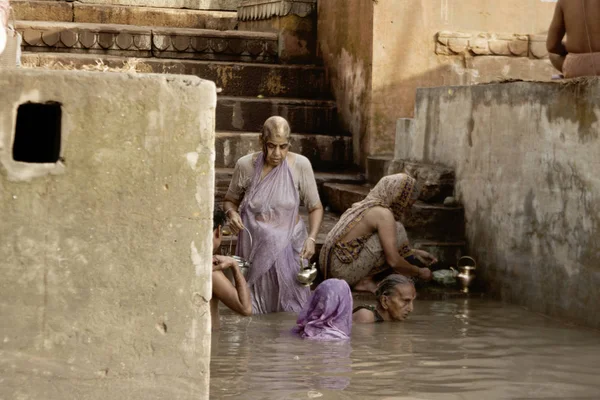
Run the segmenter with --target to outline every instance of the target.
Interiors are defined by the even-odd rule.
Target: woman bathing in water
[[[239,232],[237,254],[252,263],[247,279],[251,294],[253,313],[258,314],[284,311],[299,312],[310,296],[310,290],[296,281],[301,259],[309,260],[315,252],[315,242],[323,217],[323,211],[310,161],[305,157],[290,151],[291,141],[290,127],[284,118],[275,116],[265,121],[261,137],[262,151],[242,157],[237,161],[230,186],[224,201],[224,208],[230,220],[230,227],[235,235]],[[299,204],[304,203],[309,212],[308,218],[309,230],[299,215]]]
[[[353,322],[358,323],[374,323],[388,321],[402,321],[406,319],[413,310],[413,302],[416,297],[416,291],[412,280],[403,275],[393,274],[386,277],[378,286],[376,292],[377,302],[376,306],[366,305],[356,307],[353,311]]]
[[[377,287],[376,276],[394,273],[426,280],[432,279],[430,268],[419,268],[411,263],[421,263],[428,266],[438,261],[435,257],[424,251],[411,248],[404,226],[399,221],[404,212],[410,209],[418,197],[419,191],[415,179],[405,174],[396,174],[382,178],[363,201],[356,203],[342,215],[340,220],[329,233],[320,254],[320,267],[325,278],[337,278],[345,280],[354,290],[374,292]]]

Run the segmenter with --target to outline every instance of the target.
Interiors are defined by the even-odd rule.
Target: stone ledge
[[[21,59],[24,66],[52,69],[85,69],[89,66],[95,66],[99,60],[106,66],[114,68],[121,68],[135,61],[138,72],[161,73],[191,75],[216,82],[217,87],[222,89],[221,95],[234,96],[253,96],[301,98],[309,98],[316,99],[329,94],[328,82],[323,68],[314,66],[218,61],[187,60],[159,58],[132,59],[124,56],[49,52],[24,52]]]
[[[269,19],[273,17],[281,17],[291,15],[295,15],[301,17],[305,17],[316,11],[317,5],[317,0],[244,0],[238,8],[238,19],[241,21],[248,21]]]
[[[237,13],[233,11],[214,11],[134,6],[128,6],[108,4],[83,4],[79,2],[74,2],[39,0],[10,0],[17,20],[40,21],[52,21],[90,23],[107,23],[140,26],[152,26],[202,29],[233,30],[238,26]]]
[[[23,46],[26,51],[70,51],[84,53],[107,53],[115,55],[132,56],[145,58],[154,56],[169,58],[204,59],[271,62],[277,59],[277,35],[270,33],[207,30],[203,29],[192,29],[137,27],[128,25],[96,24],[60,22],[17,21],[17,29],[23,36]]]
[[[447,31],[441,31],[436,34],[436,47],[435,52],[439,55],[451,55],[470,54],[476,56],[502,56],[525,57],[537,59],[547,58],[548,54],[546,47],[546,35],[518,34],[507,34],[480,32],[470,33]]]
[[[261,131],[264,121],[272,115],[281,115],[288,120],[293,131],[307,133],[313,133],[332,136],[338,136],[337,123],[337,111],[335,101],[321,100],[313,100],[282,98],[267,98],[220,96],[218,100],[216,123],[217,130],[222,131],[251,132],[257,132]]]

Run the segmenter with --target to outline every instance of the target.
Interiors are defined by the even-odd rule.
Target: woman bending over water
[[[358,323],[374,323],[388,321],[404,321],[413,310],[413,302],[416,297],[416,291],[412,280],[402,275],[392,274],[381,281],[376,291],[377,302],[376,306],[365,305],[357,307],[353,310],[353,322]]]
[[[304,156],[290,152],[290,128],[286,120],[281,117],[271,117],[265,122],[261,137],[263,151],[242,157],[236,163],[231,184],[225,198],[224,209],[229,217],[232,231],[238,234],[237,254],[251,262],[247,280],[251,293],[253,313],[266,313],[283,311],[300,312],[309,297],[310,289],[298,283],[296,277],[300,267],[300,258],[309,259],[315,254],[315,242],[323,217],[323,211],[310,161]],[[299,214],[300,201],[309,209],[309,233]]]
[[[413,205],[419,194],[415,179],[405,174],[396,174],[382,178],[363,201],[356,203],[342,215],[340,220],[329,233],[320,254],[320,266],[325,278],[333,277],[346,280],[355,290],[360,290],[374,292],[377,286],[373,276],[386,271],[427,280],[431,279],[431,271],[427,268],[420,268],[411,264],[408,260],[415,258],[425,265],[430,265],[438,260],[423,250],[411,249],[404,226],[399,221],[403,213]]]
[[[352,295],[349,285],[345,281],[337,279],[329,279],[324,281],[317,287],[297,319],[297,325],[293,330],[294,333],[305,339],[322,340],[345,340],[350,338],[352,323],[352,306],[353,302]]]

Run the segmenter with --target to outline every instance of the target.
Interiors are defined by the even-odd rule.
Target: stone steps
[[[353,165],[351,142],[351,137],[317,135],[313,134],[292,134],[292,151],[306,156],[311,162],[314,170],[323,170]],[[217,132],[215,142],[216,159],[214,164],[218,168],[233,168],[240,157],[261,150],[258,133],[242,132]]]
[[[226,30],[235,30],[238,24],[236,11],[215,11],[165,8],[134,6],[129,6],[98,4],[87,4],[78,2],[18,0],[11,0],[11,5],[17,20],[40,21],[69,22],[103,24],[115,24],[180,28]]]
[[[326,183],[347,183],[358,184],[363,183],[365,179],[364,174],[357,172],[325,172],[315,171],[315,177],[319,190],[320,197],[323,197],[323,188]],[[233,168],[220,168],[218,166],[215,170],[215,184],[216,196],[219,200],[219,201],[223,199],[229,186],[233,173]],[[334,215],[332,212],[327,215]]]
[[[222,89],[221,94],[228,96],[243,96],[254,97],[258,96],[321,99],[329,99],[329,88],[324,69],[316,66],[229,62],[170,59],[145,58],[135,60],[136,67],[141,72],[195,75],[203,79],[214,81],[218,87]],[[22,61],[25,65],[33,67],[56,68],[61,65],[70,66],[74,69],[83,69],[87,67],[96,65],[99,59],[107,66],[113,68],[121,68],[132,61],[130,57],[95,54],[52,53],[28,52],[23,52]]]
[[[23,35],[23,50],[34,52],[60,52],[112,55],[142,58],[156,57],[161,58],[193,59],[246,62],[273,62],[277,60],[278,48],[277,34],[264,32],[226,31],[203,29],[169,28],[161,27],[142,27],[129,25],[36,21],[16,21],[17,30]]]
[[[283,98],[268,98],[221,96],[218,99],[218,110],[216,118],[216,124],[217,130],[224,131],[249,132],[257,132],[261,131],[264,121],[272,115],[279,115],[287,119],[293,132],[315,133],[330,136],[338,136],[336,106],[335,101],[323,100],[314,100]]]
[[[379,156],[371,156],[367,158],[367,179],[370,184],[375,185],[383,176],[400,173],[407,173],[417,179],[421,186],[420,199],[427,202],[434,202],[442,203],[446,197],[453,196],[455,180],[455,174],[453,169],[437,164],[432,164],[394,159],[392,155],[383,155]]]
[[[422,239],[432,239],[446,241],[462,240],[464,236],[464,210],[461,206],[453,207],[437,204],[430,204],[418,200],[401,221],[405,227],[411,240]],[[363,200],[369,193],[371,185],[362,185],[335,183],[326,183],[323,188],[323,202],[330,210],[341,213],[350,208],[353,203]]]

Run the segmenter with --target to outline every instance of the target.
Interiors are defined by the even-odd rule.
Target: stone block
[[[395,139],[394,154],[394,159],[398,160],[407,159],[408,157],[408,151],[412,146],[412,142],[415,132],[415,120],[411,118],[401,118],[397,120],[396,127]]]
[[[12,0],[10,4],[14,12],[14,18],[17,20],[44,21],[58,21],[71,22],[73,19],[73,4],[60,1],[40,1],[18,0]]]
[[[242,0],[78,0],[82,3],[114,5],[135,6],[162,8],[190,9],[201,10],[213,10],[236,11]]]
[[[74,3],[73,22],[90,23],[106,23],[128,25],[162,27],[226,30],[234,30],[237,25],[237,15],[233,12],[207,11],[165,8],[152,8],[148,7]]]
[[[341,169],[352,165],[352,146],[351,137],[318,135],[294,134],[291,141],[292,145],[291,150],[307,157],[311,162],[314,169]],[[220,168],[225,167],[234,167],[237,160],[244,155],[259,151],[261,151],[258,133],[218,132],[216,139],[215,147],[217,157],[215,161],[215,165]]]
[[[339,136],[336,127],[336,106],[334,101],[325,101],[290,99],[236,97],[221,96],[218,100],[217,125],[217,130],[226,131],[259,132],[267,118],[274,115],[280,115],[288,120],[293,132],[302,133],[315,133],[333,136]]]
[[[421,187],[421,191],[419,197],[422,201],[433,203],[442,203],[446,197],[454,195],[455,174],[452,169],[445,166],[425,163],[400,160],[395,160],[389,164],[387,171],[387,175],[399,173],[406,173],[417,179]]]
[[[61,399],[209,399],[210,319],[213,182],[215,85],[197,77],[15,69],[0,73],[0,251],[0,316],[2,398]],[[35,144],[52,136],[56,152]]]
[[[388,170],[393,160],[393,155],[380,155],[378,156],[371,156],[367,157],[367,163],[366,167],[367,179],[368,183],[374,185],[378,183],[380,179],[389,174]]]

